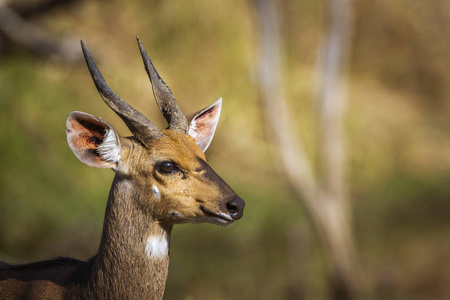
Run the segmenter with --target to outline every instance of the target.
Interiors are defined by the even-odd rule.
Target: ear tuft
[[[89,166],[103,168],[110,168],[117,169],[119,160],[121,148],[118,135],[112,127],[112,126],[100,119],[86,113],[80,112],[72,112],[68,117],[66,123],[67,132],[66,133],[69,146],[78,159]]]
[[[101,144],[97,147],[97,151],[101,158],[106,161],[116,163],[120,160],[120,152],[121,148],[116,134],[114,130],[109,129],[105,131],[104,138],[104,139]]]
[[[208,148],[211,142],[213,137],[219,120],[221,109],[222,102],[222,98],[219,98],[215,103],[208,107],[194,114],[187,118],[191,120],[188,133],[194,140],[199,147],[204,151]]]

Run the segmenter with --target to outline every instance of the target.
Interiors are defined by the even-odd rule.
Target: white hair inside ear
[[[215,132],[219,119],[221,110],[222,102],[222,98],[219,98],[215,103],[211,105],[188,117],[190,121],[189,129],[188,133],[194,140],[199,147],[204,151],[208,148],[211,142]]]
[[[97,151],[101,158],[106,161],[114,163],[118,163],[120,159],[120,155],[121,149],[117,136],[114,130],[110,129],[106,129],[104,136],[104,139],[100,145],[98,146]]]
[[[82,162],[92,167],[107,168],[117,169],[120,160],[121,146],[119,137],[113,127],[104,121],[89,114],[81,112],[73,112],[69,114],[66,122],[67,134],[67,139],[69,146],[78,159]]]

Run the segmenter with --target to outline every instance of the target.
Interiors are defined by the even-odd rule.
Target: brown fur
[[[221,105],[220,99],[194,117],[189,128],[188,119],[181,113],[171,92],[159,76],[139,40],[139,45],[146,69],[150,76],[156,101],[169,123],[169,130],[160,131],[144,116],[126,103],[110,89],[82,42],[82,49],[94,82],[105,103],[121,117],[135,137],[121,138],[111,125],[91,115],[80,112],[72,112],[66,122],[68,144],[78,159],[89,166],[112,169],[116,172],[107,203],[100,246],[96,255],[86,262],[65,258],[15,266],[0,262],[0,299],[159,299],[163,298],[169,263],[169,252],[171,231],[174,224],[190,222],[208,222],[220,225],[227,225],[242,217],[244,202],[208,165],[203,151],[209,146],[217,124]],[[186,134],[193,127],[196,134]]]
[[[121,160],[117,168],[107,204],[102,237],[98,253],[87,262],[64,258],[48,261],[16,266],[0,263],[0,299],[162,299],[169,265],[169,253],[162,257],[149,257],[145,251],[148,236],[163,236],[169,240],[173,224],[191,222],[207,222],[226,225],[216,214],[227,212],[227,203],[238,196],[233,191],[207,164],[203,153],[190,136],[167,129],[162,136],[145,146],[135,138],[120,138],[121,150]],[[157,163],[166,160],[174,162],[181,171],[173,174],[161,174],[156,168]],[[152,190],[153,186],[157,187],[160,193],[158,198]]]

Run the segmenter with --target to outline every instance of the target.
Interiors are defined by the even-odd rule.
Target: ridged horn
[[[81,46],[89,70],[95,85],[100,95],[104,101],[116,114],[120,116],[131,132],[136,137],[144,144],[163,135],[161,131],[141,113],[132,107],[123,100],[109,87],[101,73],[94,62],[82,40],[81,42]]]
[[[145,67],[147,73],[151,82],[153,91],[154,97],[159,108],[169,125],[169,129],[170,129],[187,133],[188,129],[188,122],[187,117],[183,114],[178,105],[173,94],[170,89],[165,83],[159,75],[151,61],[138,36],[137,40],[142,57]]]

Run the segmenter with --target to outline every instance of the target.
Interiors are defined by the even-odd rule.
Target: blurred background
[[[87,1],[77,0],[0,0],[0,260],[17,263],[67,256],[86,260],[98,250],[105,206],[114,173],[110,170],[90,168],[77,160],[65,142],[65,117],[76,109],[98,116],[115,126],[122,135],[130,134],[117,116],[101,101],[81,56],[79,40],[84,41],[113,90],[161,127],[166,126],[155,104],[135,39],[138,34],[162,77],[171,88],[183,111],[189,114],[223,97],[222,116],[213,142],[206,153],[210,164],[247,203],[243,219],[226,228],[206,224],[175,226],[172,237],[171,261],[165,299],[448,299],[450,293],[450,41],[450,2],[445,0],[417,1],[273,0],[191,0],[133,0]]]

